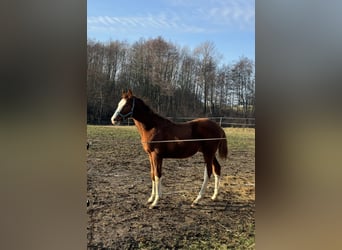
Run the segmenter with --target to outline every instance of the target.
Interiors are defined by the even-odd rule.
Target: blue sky
[[[92,39],[103,42],[107,42],[111,40],[127,41],[132,44],[142,38],[147,39],[162,36],[165,40],[176,44],[182,47],[186,46],[192,49],[209,40],[214,43],[218,52],[223,55],[221,63],[229,63],[237,60],[243,55],[255,61],[255,0],[88,0],[87,5],[87,21],[88,39]]]

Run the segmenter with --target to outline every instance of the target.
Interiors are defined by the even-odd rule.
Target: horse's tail
[[[220,158],[225,159],[227,158],[228,152],[228,148],[226,136],[224,132],[223,130],[223,132],[222,139],[220,141],[218,146],[219,154]]]

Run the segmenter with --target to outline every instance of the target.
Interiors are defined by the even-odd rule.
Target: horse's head
[[[112,124],[114,125],[118,122],[123,120],[133,115],[134,108],[135,104],[135,98],[133,95],[131,90],[129,90],[125,93],[124,91],[122,94],[122,98],[118,104],[117,108],[113,115],[111,119]]]

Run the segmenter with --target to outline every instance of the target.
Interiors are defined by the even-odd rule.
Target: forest
[[[141,39],[131,44],[125,41],[110,41],[105,43],[92,40],[87,40],[87,124],[110,124],[110,119],[121,96],[121,90],[132,89],[134,94],[144,100],[153,110],[166,117],[215,117],[219,116],[253,118],[255,117],[255,66],[253,60],[243,56],[228,63],[222,63],[222,56],[217,50],[214,43],[208,41],[200,44],[194,49],[183,47],[166,40],[161,37],[146,39]]]

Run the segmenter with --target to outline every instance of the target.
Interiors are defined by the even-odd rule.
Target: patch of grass
[[[228,148],[232,150],[241,151],[249,151],[254,152],[255,148],[255,129],[253,128],[225,128],[224,130],[226,134],[228,143]]]
[[[251,223],[250,224],[246,224],[242,226],[239,228],[238,229],[236,233],[236,238],[238,242],[234,245],[239,247],[235,248],[238,249],[255,249],[255,225]]]
[[[136,127],[134,126],[105,126],[87,125],[87,133],[88,139],[134,139],[139,140],[140,138]]]

